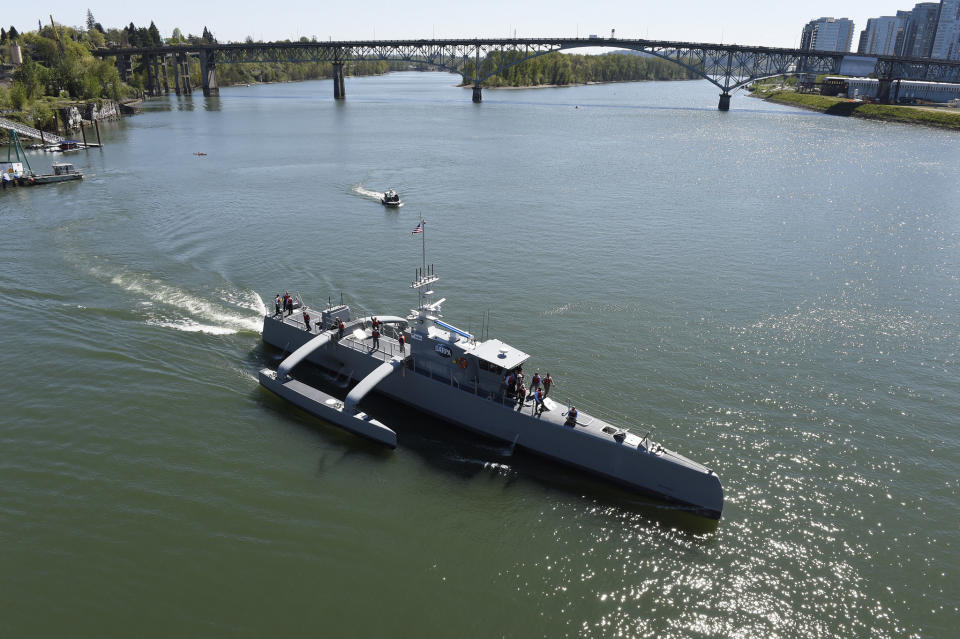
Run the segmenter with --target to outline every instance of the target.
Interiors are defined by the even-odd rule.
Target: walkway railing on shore
[[[48,132],[43,132],[38,129],[33,128],[5,118],[0,118],[0,128],[16,130],[19,135],[58,144],[65,140],[61,136]]]

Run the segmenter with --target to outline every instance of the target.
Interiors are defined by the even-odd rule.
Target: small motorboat
[[[39,175],[35,174],[31,176],[30,184],[45,184],[63,182],[83,179],[83,174],[79,171],[70,163],[53,163],[52,166],[54,173],[50,174]]]
[[[402,205],[400,198],[396,191],[392,189],[388,189],[381,198],[381,202],[384,206],[393,207],[398,207]]]

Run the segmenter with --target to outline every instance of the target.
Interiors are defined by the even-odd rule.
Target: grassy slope
[[[919,124],[951,129],[960,130],[960,111],[946,110],[932,110],[907,106],[887,105],[854,102],[839,98],[810,94],[802,94],[791,91],[773,91],[771,92],[756,92],[758,96],[774,102],[810,109],[833,115],[851,116],[872,119]]]

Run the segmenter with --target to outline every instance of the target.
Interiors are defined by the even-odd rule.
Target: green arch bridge
[[[205,96],[218,95],[216,68],[218,63],[332,62],[335,99],[345,98],[343,67],[345,62],[367,60],[404,61],[422,63],[472,77],[474,102],[481,102],[484,80],[522,62],[552,52],[587,47],[602,47],[635,51],[672,61],[709,81],[720,89],[719,110],[728,110],[732,91],[753,81],[776,76],[811,74],[839,74],[846,58],[858,64],[861,69],[872,66],[872,73],[880,80],[879,99],[887,102],[893,80],[914,80],[960,83],[960,61],[908,58],[893,56],[863,57],[841,52],[619,38],[560,38],[377,40],[179,45],[138,48],[99,49],[93,53],[100,58],[115,57],[123,80],[130,76],[134,57],[141,58],[148,73],[148,92],[155,96],[170,90],[168,67],[171,67],[176,94],[193,92],[193,84],[189,74],[188,57],[199,57],[202,89]],[[496,65],[484,65],[483,61],[496,52]]]

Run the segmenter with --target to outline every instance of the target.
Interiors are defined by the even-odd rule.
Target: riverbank
[[[898,105],[887,105],[853,101],[848,99],[780,90],[767,92],[757,91],[750,95],[769,101],[834,115],[912,124],[916,124],[960,131],[960,111],[951,109]]]

